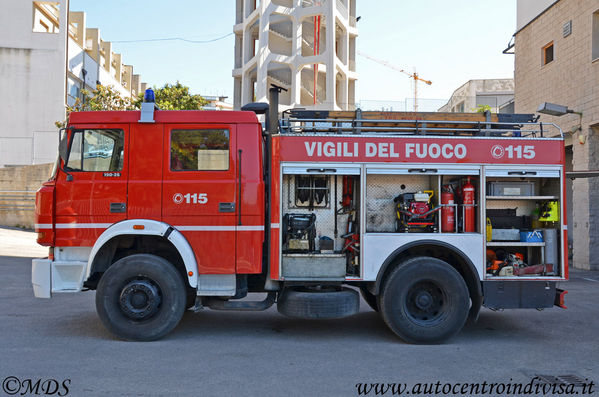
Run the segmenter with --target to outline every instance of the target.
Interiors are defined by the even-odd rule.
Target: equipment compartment
[[[398,206],[404,204],[409,205],[409,203],[414,201],[406,195],[423,194],[427,191],[432,192],[432,195],[425,205],[429,207],[424,213],[430,211],[430,207],[436,208],[438,204],[437,197],[437,175],[393,175],[385,174],[381,175],[373,174],[368,174],[366,184],[366,232],[383,233],[396,233],[401,226],[400,216],[398,216]],[[433,213],[434,218],[436,223],[436,213]]]
[[[563,277],[563,256],[561,244],[561,233],[562,225],[560,213],[561,201],[559,172],[543,171],[540,177],[529,171],[509,170],[501,171],[493,170],[487,173],[486,184],[486,220],[487,224],[486,239],[487,258],[486,279],[512,277],[520,278],[527,277]],[[523,175],[516,178],[512,175]]]
[[[479,179],[479,175],[441,175],[440,179],[441,203],[442,209],[440,218],[441,226],[440,230],[444,233],[480,233],[480,201],[481,193]]]
[[[360,276],[359,257],[360,238],[359,229],[360,187],[359,168],[346,169],[330,168],[325,169],[293,167],[284,167],[282,186],[282,275],[287,279],[324,279],[335,280],[349,276]]]
[[[368,171],[366,185],[366,232],[371,233],[480,233],[480,187],[478,171],[464,171],[448,170],[448,174],[440,174],[443,170],[416,169],[396,170],[377,169]]]

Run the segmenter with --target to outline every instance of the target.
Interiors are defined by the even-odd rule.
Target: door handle
[[[113,213],[125,213],[126,211],[126,203],[110,203],[110,212]]]
[[[529,175],[535,175],[538,173],[535,171],[510,171],[509,170],[508,175],[524,175],[522,176]]]
[[[411,168],[413,169],[408,169],[408,172],[411,173],[436,173],[439,171],[436,169],[418,168]]]
[[[235,203],[233,202],[220,202],[219,205],[219,212],[226,213],[231,213],[235,212]]]
[[[338,170],[331,168],[310,168],[306,170],[308,173],[313,172],[317,172],[322,173],[329,172],[334,173]]]

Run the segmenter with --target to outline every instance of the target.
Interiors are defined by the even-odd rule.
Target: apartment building
[[[357,29],[356,0],[236,0],[235,48],[234,83],[234,106],[237,110],[246,103],[267,100],[268,90],[273,84],[285,89],[280,96],[280,110],[292,107],[301,107],[311,109],[352,109],[355,105],[355,87],[357,76],[355,65]]]
[[[20,0],[3,0],[0,15],[0,104],[0,167],[48,163],[56,160],[58,133],[54,122],[64,120],[66,105],[73,104],[83,89],[92,90],[99,84],[112,86],[124,96],[135,97],[145,88],[139,75],[134,74],[133,67],[124,63],[123,56],[113,51],[111,43],[101,39],[99,28],[87,28],[84,12],[69,12],[69,0],[42,1]]]
[[[515,110],[519,113],[534,113],[542,102],[550,102],[566,106],[574,112],[558,117],[541,114],[541,121],[555,123],[561,127],[566,137],[566,161],[568,170],[599,170],[599,1],[593,0],[517,0],[517,30],[514,37],[515,69]],[[599,270],[599,255],[593,255],[593,247],[599,246],[599,178],[581,179],[573,180],[568,189],[568,233],[571,241],[574,267]]]
[[[480,79],[470,80],[455,90],[446,104],[437,110],[440,112],[456,112],[460,113],[467,112],[476,112],[479,106],[489,106],[492,112],[497,113],[512,110],[509,105],[514,100],[514,79]]]
[[[233,104],[226,102],[227,96],[217,95],[201,95],[202,98],[207,101],[207,104],[202,107],[203,110],[233,110]]]

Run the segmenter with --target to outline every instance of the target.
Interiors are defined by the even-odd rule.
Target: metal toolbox
[[[535,181],[495,181],[493,182],[489,182],[487,186],[487,196],[535,196]]]
[[[331,279],[344,280],[346,272],[346,254],[325,254],[311,253],[309,254],[283,254],[282,261],[282,275],[287,279]]]
[[[492,241],[520,241],[520,229],[500,229],[492,228]]]

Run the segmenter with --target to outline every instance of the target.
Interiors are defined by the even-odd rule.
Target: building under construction
[[[280,108],[299,107],[313,109],[344,110],[353,109],[355,105],[355,84],[357,77],[355,66],[357,29],[356,24],[356,0],[236,0],[236,23],[234,27],[235,38],[234,103],[236,109],[250,102],[267,100],[268,88],[273,84],[286,90],[280,94]]]

